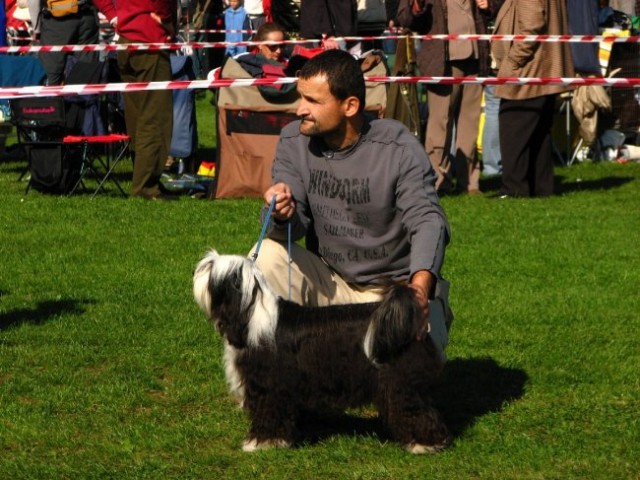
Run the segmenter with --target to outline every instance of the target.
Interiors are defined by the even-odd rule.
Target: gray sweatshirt
[[[296,214],[292,220],[292,241],[302,238],[312,224],[319,242],[318,252],[328,265],[349,282],[364,284],[406,280],[417,270],[428,270],[439,278],[445,247],[449,240],[449,229],[446,217],[434,189],[435,175],[424,148],[402,123],[393,120],[381,119],[365,123],[360,139],[355,146],[341,151],[330,151],[321,138],[305,136],[299,133],[299,121],[292,122],[282,130],[272,171],[273,183],[284,182],[290,186],[296,203]],[[269,238],[285,242],[287,236],[286,223],[270,222]]]

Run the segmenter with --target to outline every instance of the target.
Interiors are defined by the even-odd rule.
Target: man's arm
[[[265,204],[261,214],[262,221],[264,222],[268,208],[274,195],[276,195],[276,202],[272,216],[276,220],[269,225],[268,236],[275,240],[286,240],[288,233],[287,222],[290,221],[292,226],[292,242],[305,236],[310,220],[307,216],[306,199],[306,190],[299,171],[301,162],[299,158],[300,152],[296,150],[294,139],[288,138],[284,141],[281,134],[272,168],[273,185],[267,189],[263,196]],[[289,124],[282,132],[287,132],[291,130],[298,131],[298,123],[294,121],[295,125]]]
[[[545,34],[547,29],[547,13],[541,0],[528,0],[525,2],[517,2],[515,34],[528,35],[534,35]],[[540,42],[513,42],[506,59],[511,68],[512,72],[516,72],[525,66],[533,57],[535,53],[540,46]]]

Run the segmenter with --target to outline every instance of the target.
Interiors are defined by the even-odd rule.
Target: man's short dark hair
[[[351,96],[358,98],[360,102],[360,111],[363,111],[365,106],[365,83],[363,75],[358,62],[354,57],[345,51],[335,49],[325,51],[307,61],[298,74],[298,78],[307,79],[317,76],[326,76],[328,83],[330,93],[339,100],[344,100]]]

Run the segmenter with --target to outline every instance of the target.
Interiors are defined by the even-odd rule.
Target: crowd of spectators
[[[54,0],[13,0],[5,0],[5,10],[28,11],[32,40],[43,45],[92,44],[99,43],[99,26],[115,28],[118,43],[158,43],[174,41],[179,30],[186,30],[188,40],[227,40],[226,49],[199,49],[192,52],[196,74],[201,78],[224,61],[225,56],[252,55],[244,60],[286,65],[284,42],[293,25],[299,38],[316,40],[321,49],[339,48],[362,52],[350,42],[336,42],[333,38],[359,35],[363,4],[373,8],[374,3],[344,0],[265,1],[261,0],[127,0],[78,0],[75,10],[60,16]],[[480,193],[480,173],[503,176],[501,196],[545,196],[553,193],[553,159],[551,133],[557,95],[568,89],[562,86],[533,86],[429,85],[425,87],[427,110],[424,135],[424,146],[437,176],[437,193]],[[485,34],[495,27],[496,34],[541,34],[596,33],[584,31],[600,24],[616,9],[632,15],[640,9],[637,0],[531,0],[381,0],[383,27],[396,27],[423,34]],[[437,41],[421,41],[417,59],[420,75],[445,76],[573,77],[575,60],[580,74],[598,74],[597,55],[594,45],[537,42]],[[136,161],[132,194],[146,198],[161,198],[160,177],[165,166],[171,127],[171,94],[165,90],[124,94],[127,130],[132,135]],[[133,82],[171,79],[169,51],[137,52],[120,51],[116,59],[122,81]],[[68,54],[48,52],[39,55],[50,86],[65,83],[65,67]],[[482,138],[484,165],[476,149],[484,93],[486,119]],[[81,61],[94,62],[100,53],[90,51],[73,54]],[[251,49],[235,43],[251,39],[268,42]]]

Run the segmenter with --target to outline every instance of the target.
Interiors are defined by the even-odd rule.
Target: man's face
[[[301,117],[302,122],[300,126],[300,131],[303,135],[310,136],[328,137],[344,128],[346,124],[345,107],[345,102],[337,99],[330,93],[326,76],[322,75],[304,79],[298,79],[297,89],[301,97],[296,114]]]
[[[277,45],[279,44],[267,45],[263,44],[258,47],[259,52],[268,59],[277,61],[281,60],[283,44]],[[264,40],[267,41],[280,42],[284,42],[284,36],[283,32],[279,31],[275,31],[267,34]]]
[[[240,0],[229,0],[229,6],[234,10],[235,10],[240,6],[241,2]]]

